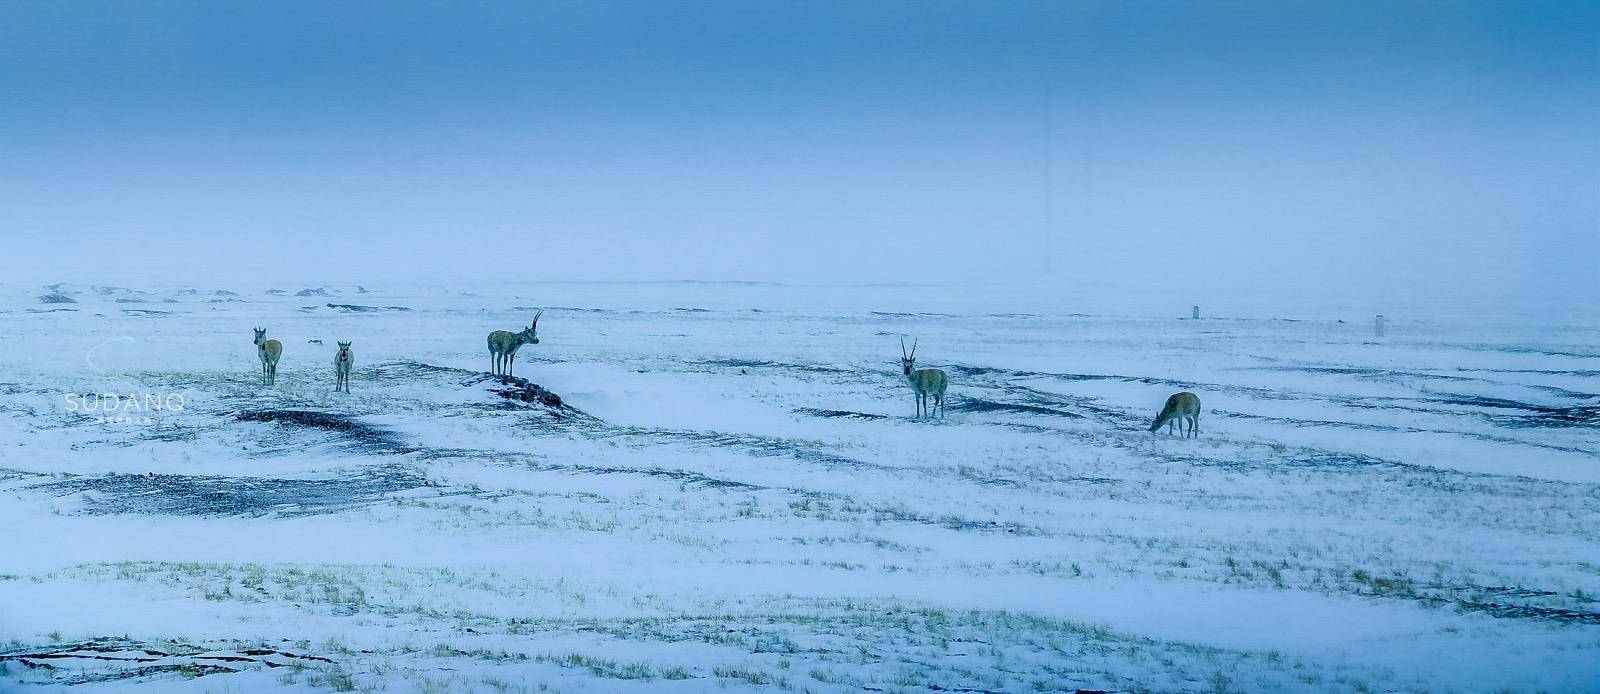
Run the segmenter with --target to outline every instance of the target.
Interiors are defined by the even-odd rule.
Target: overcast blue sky
[[[11,275],[52,280],[461,281],[485,272],[502,279],[764,279],[819,282],[1075,279],[1153,285],[1180,277],[1205,285],[1293,289],[1342,284],[1373,292],[1421,290],[1533,295],[1595,281],[1600,253],[1600,2],[751,2],[716,3],[8,2],[0,5],[0,221]]]

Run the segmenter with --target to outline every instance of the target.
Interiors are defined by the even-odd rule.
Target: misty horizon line
[[[591,279],[573,278],[525,279],[419,278],[396,281],[390,280],[308,278],[250,279],[195,278],[187,282],[65,279],[53,278],[12,280],[0,283],[0,287],[111,289],[213,289],[235,287],[267,291],[289,287],[308,289],[395,287],[445,287],[453,285],[487,286],[550,285],[722,285],[808,288],[893,287],[939,287],[1100,288],[1118,290],[1138,290],[1148,288],[1149,282],[1131,279],[1078,278],[1065,273],[1025,273],[1010,279],[975,278],[840,280],[811,281],[779,279],[749,279],[706,277],[614,278]],[[1254,291],[1268,293],[1324,294],[1359,293],[1347,288],[1276,286],[1260,290],[1248,278],[1228,282],[1198,283],[1190,291],[1207,292]],[[1407,291],[1430,294],[1458,294],[1473,296],[1471,292],[1462,294],[1462,285],[1406,286]],[[1486,290],[1482,293],[1510,297],[1540,294],[1539,288],[1522,287],[1516,292]],[[1547,293],[1566,295],[1552,287]],[[1386,287],[1393,283],[1377,283]]]

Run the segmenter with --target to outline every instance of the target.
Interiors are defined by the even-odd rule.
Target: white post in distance
[[[1200,315],[1199,308],[1197,304],[1192,307],[1192,319],[1199,319]]]

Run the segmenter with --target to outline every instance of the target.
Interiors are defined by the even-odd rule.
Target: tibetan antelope
[[[535,315],[530,326],[519,332],[513,332],[498,330],[489,334],[487,340],[489,350],[491,354],[491,373],[497,375],[512,375],[513,365],[515,354],[523,344],[538,344],[539,340],[536,334],[537,324],[542,311],[538,311]]]
[[[265,337],[266,329],[255,328],[254,344],[258,346],[258,355],[262,364],[264,385],[274,385],[277,364],[282,353],[282,344],[277,340],[269,340]]]
[[[1164,425],[1169,425],[1169,435],[1175,425],[1180,435],[1184,435],[1184,422],[1189,424],[1188,436],[1198,437],[1198,424],[1201,408],[1199,398],[1192,392],[1180,392],[1169,397],[1148,431],[1154,432]]]
[[[948,379],[944,371],[937,369],[915,369],[915,352],[917,345],[915,339],[910,354],[906,353],[902,337],[901,341],[902,353],[902,372],[914,391],[917,399],[918,416],[931,415],[928,405],[928,398],[932,396],[934,407],[938,409],[941,419],[944,414],[944,402]]]
[[[350,374],[353,364],[353,353],[350,349],[352,342],[336,342],[339,348],[334,360],[336,381],[335,392],[341,392],[349,393],[349,382]]]

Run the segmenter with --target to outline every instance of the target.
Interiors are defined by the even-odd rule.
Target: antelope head
[[[539,340],[536,333],[538,320],[542,313],[540,309],[535,315],[529,327],[518,333],[519,339],[526,344],[539,344]]]
[[[912,375],[914,369],[915,355],[915,351],[917,344],[917,340],[914,341],[911,351],[907,354],[902,338],[900,343],[902,348],[902,359],[901,359],[903,375],[908,376]]]
[[[259,328],[254,328],[255,337],[254,338],[254,343],[258,346],[262,345],[265,340],[266,330]]]
[[[337,342],[340,355],[348,352],[353,342]]]

